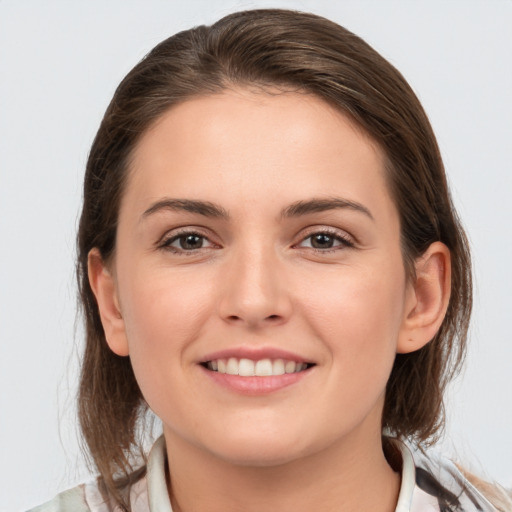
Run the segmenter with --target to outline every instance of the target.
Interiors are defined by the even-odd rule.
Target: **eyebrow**
[[[213,203],[206,201],[183,199],[178,199],[166,198],[156,202],[142,214],[142,218],[145,218],[155,213],[166,210],[175,211],[185,211],[209,217],[226,219],[230,218],[228,212],[223,208]]]
[[[338,209],[347,209],[359,212],[374,220],[374,218],[369,209],[357,202],[336,197],[328,198],[313,198],[309,200],[303,200],[292,203],[281,211],[280,218],[294,218],[313,213],[321,212]],[[174,211],[184,211],[201,215],[207,217],[228,220],[230,217],[229,213],[222,207],[211,202],[198,200],[165,198],[156,202],[143,212],[142,219],[158,212],[167,210]]]
[[[357,202],[337,197],[332,197],[328,198],[315,198],[308,200],[298,201],[290,205],[281,212],[281,217],[286,218],[290,218],[297,217],[313,213],[339,209],[347,209],[359,212],[364,214],[374,221],[374,218],[369,209]]]

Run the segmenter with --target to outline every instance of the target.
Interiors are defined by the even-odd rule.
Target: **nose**
[[[222,319],[228,323],[241,325],[253,329],[265,328],[265,326],[282,324],[288,321],[292,310],[292,303],[290,299],[290,291],[286,281],[286,273],[282,267],[282,263],[272,249],[259,247],[248,250],[238,250],[228,262],[223,278],[222,293],[219,304],[219,312]]]

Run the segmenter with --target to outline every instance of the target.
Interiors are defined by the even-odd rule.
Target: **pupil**
[[[183,249],[197,249],[202,247],[202,237],[201,237],[197,235],[187,235],[181,238],[181,245]]]
[[[312,242],[312,246],[316,248],[328,248],[332,247],[333,241],[332,237],[326,234],[318,234],[313,236]]]

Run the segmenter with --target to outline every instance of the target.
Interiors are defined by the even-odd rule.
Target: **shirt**
[[[496,508],[470,483],[450,460],[433,455],[426,456],[419,453],[412,454],[411,450],[402,442],[395,441],[400,449],[402,460],[401,488],[395,512],[496,512]],[[125,491],[129,497],[132,512],[172,512],[166,481],[166,450],[164,437],[162,435],[154,444],[150,452],[145,476],[133,484]],[[121,512],[120,507],[103,495],[97,481],[83,484],[57,495],[54,499],[47,503],[32,509],[28,512]]]

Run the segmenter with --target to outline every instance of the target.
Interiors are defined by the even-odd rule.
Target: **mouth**
[[[257,360],[242,358],[229,357],[209,360],[201,363],[203,367],[210,371],[222,374],[235,375],[242,377],[267,377],[298,373],[306,371],[315,365],[312,363],[302,362],[279,358],[275,359],[266,358]]]

